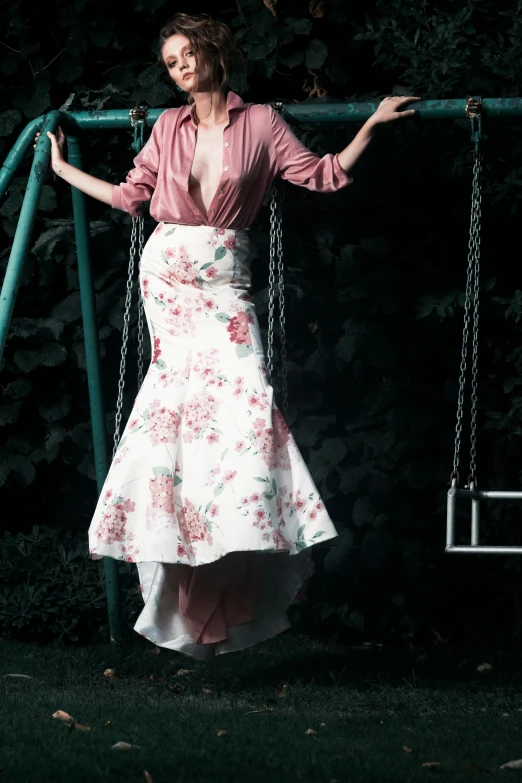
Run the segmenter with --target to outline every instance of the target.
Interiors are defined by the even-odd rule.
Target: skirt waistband
[[[158,221],[159,224],[167,225],[169,226],[174,225],[181,226],[185,228],[201,228],[212,229],[216,231],[222,230],[223,231],[237,232],[250,231],[251,227],[247,227],[239,229],[235,229],[231,228],[223,227],[212,226],[204,224],[186,224],[178,223],[163,221]]]

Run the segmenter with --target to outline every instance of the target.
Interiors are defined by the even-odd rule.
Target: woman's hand
[[[414,109],[404,110],[400,110],[401,107],[413,101],[422,100],[417,96],[388,96],[383,99],[370,119],[375,124],[385,123],[403,117],[411,116],[416,113]]]
[[[51,167],[55,173],[60,173],[63,163],[65,162],[63,152],[65,137],[63,132],[60,126],[58,126],[58,135],[56,136],[48,130],[47,135],[51,141]],[[35,143],[32,148],[36,148],[36,143],[40,135],[39,131],[35,137]]]

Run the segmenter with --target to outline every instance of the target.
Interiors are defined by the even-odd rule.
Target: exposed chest
[[[205,192],[215,190],[221,178],[223,161],[224,135],[223,134],[226,123],[214,128],[208,129],[198,126],[195,132],[195,149],[189,179],[189,188],[199,188]]]

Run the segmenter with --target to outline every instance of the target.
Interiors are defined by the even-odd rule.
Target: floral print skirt
[[[89,529],[89,551],[93,560],[105,556],[137,563],[144,605],[134,629],[153,643],[206,661],[217,654],[245,648],[289,628],[288,606],[302,599],[313,567],[310,547],[338,535],[289,429],[276,404],[267,375],[256,310],[249,293],[250,277],[249,231],[160,223],[145,245],[140,268],[140,283],[153,355],[104,484]]]

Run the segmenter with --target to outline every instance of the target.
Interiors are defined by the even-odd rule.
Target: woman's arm
[[[73,186],[79,189],[88,195],[113,207],[127,212],[133,216],[139,214],[141,204],[151,199],[157,182],[161,150],[162,131],[163,127],[165,111],[157,120],[152,130],[151,136],[141,151],[133,160],[134,168],[127,173],[126,181],[116,185],[106,182],[78,169],[65,161],[63,155],[64,133],[58,127],[58,138],[50,132],[46,133],[51,140],[51,167],[56,174]]]
[[[415,96],[403,97],[393,97],[389,96],[382,101],[374,113],[361,128],[354,138],[337,156],[340,165],[345,172],[350,171],[357,162],[367,147],[374,136],[378,125],[384,123],[403,117],[415,114],[415,110],[398,111],[399,107],[412,101],[420,100],[420,97]]]
[[[77,188],[86,194],[108,205],[112,205],[112,196],[115,185],[97,178],[77,168],[62,160],[58,167],[53,167],[53,171],[59,176],[71,185]]]

